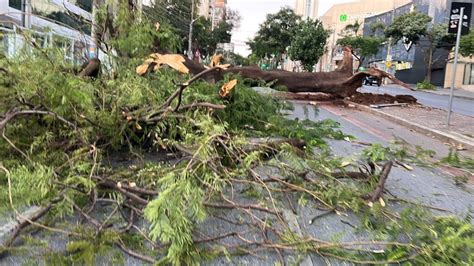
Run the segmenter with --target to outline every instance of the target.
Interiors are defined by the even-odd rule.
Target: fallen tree
[[[317,93],[324,93],[333,95],[337,97],[348,97],[356,93],[357,89],[360,88],[365,77],[369,76],[373,76],[379,79],[387,78],[399,85],[411,90],[413,89],[392,75],[386,72],[376,68],[371,68],[365,71],[353,73],[353,60],[351,48],[347,47],[344,50],[344,56],[341,64],[335,71],[327,72],[293,72],[281,70],[262,70],[256,66],[242,67],[231,67],[220,72],[212,73],[203,76],[207,81],[214,82],[222,79],[224,75],[229,73],[238,74],[244,78],[260,80],[287,87],[289,92],[298,93],[304,92]],[[163,55],[183,58],[179,62],[192,74],[198,74],[209,67],[197,63],[181,55]],[[140,74],[146,74],[153,70],[156,65],[153,60],[148,59],[141,67],[141,71],[136,70]],[[153,58],[164,56],[155,54],[149,57]],[[173,66],[171,67],[180,70]]]
[[[369,148],[359,160],[334,156],[323,139],[330,138],[351,141],[351,137],[341,132],[334,121],[293,120],[284,115],[284,104],[258,93],[235,80],[213,84],[202,81],[200,77],[219,78],[233,70],[222,65],[196,72],[179,65],[187,60],[180,56],[168,56],[167,64],[195,74],[188,79],[164,68],[155,74],[139,77],[134,73],[135,61],[118,56],[114,75],[97,75],[98,61],[92,62],[78,76],[67,70],[68,65],[51,51],[34,48],[35,56],[26,56],[10,60],[0,59],[0,91],[0,211],[12,213],[17,221],[10,236],[0,244],[0,264],[7,263],[17,255],[49,265],[100,264],[114,256],[112,263],[126,262],[121,252],[145,262],[158,264],[193,265],[224,257],[236,261],[243,255],[254,256],[261,263],[268,263],[266,254],[272,253],[282,265],[294,262],[293,258],[310,254],[362,264],[393,264],[408,261],[414,264],[442,264],[472,262],[471,242],[474,232],[470,223],[450,217],[435,218],[415,210],[412,206],[401,214],[391,209],[391,201],[404,199],[392,198],[384,187],[393,164],[407,157],[406,150],[393,152],[400,157],[386,157],[386,151],[377,145]],[[360,230],[386,236],[368,241],[346,242],[320,239],[308,232],[297,232],[288,225],[294,221],[305,223],[302,208],[332,214],[335,222],[352,213],[360,217]],[[159,67],[163,57],[155,56],[140,71],[147,72]],[[37,211],[28,216],[20,212],[25,206],[38,205]],[[49,248],[52,241],[64,244],[64,248]],[[438,256],[440,246],[446,247],[443,257]],[[310,224],[323,216],[317,212]],[[286,217],[288,212],[293,212],[292,222]],[[399,242],[409,234],[409,243]],[[34,253],[20,253],[23,249]]]

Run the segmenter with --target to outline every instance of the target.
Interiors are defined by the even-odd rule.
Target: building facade
[[[381,47],[377,55],[367,59],[366,64],[374,63],[388,71],[394,73],[397,78],[407,83],[415,84],[424,80],[427,75],[427,66],[425,60],[425,50],[429,43],[424,37],[418,43],[410,46],[405,45],[400,42],[392,47],[390,54],[391,59],[389,64],[385,64],[389,53],[387,47]],[[369,25],[376,23],[382,23],[387,26],[392,23],[393,18],[415,10],[427,14],[433,18],[432,23],[445,24],[447,30],[448,24],[448,18],[452,1],[440,0],[414,0],[406,5],[398,7],[392,11],[382,13],[365,19],[363,32],[365,36],[373,35]],[[437,86],[447,87],[450,86],[451,76],[451,67],[452,61],[448,61],[451,51],[446,49],[437,49],[434,53],[433,57],[434,59],[431,70],[431,83]],[[462,58],[457,70],[456,83],[456,87],[472,88],[473,81],[472,74],[472,59],[466,58]],[[383,34],[382,31],[374,34],[379,35]],[[472,2],[468,0],[466,2]]]
[[[296,14],[300,15],[304,18],[309,18],[314,20],[317,19],[318,15],[319,0],[295,0],[294,10]]]
[[[211,19],[211,22],[212,28],[218,27],[216,26],[225,19],[227,0],[200,0],[199,5],[198,12],[199,16],[202,16]]]
[[[322,22],[325,28],[330,30],[331,33],[327,45],[327,50],[319,62],[319,71],[330,71],[336,69],[338,64],[342,59],[343,53],[341,48],[336,45],[338,39],[342,38],[344,30],[347,25],[351,25],[357,22],[360,26],[356,34],[361,36],[363,32],[365,18],[380,14],[411,2],[411,0],[360,0],[352,2],[333,5],[330,9],[319,18]]]
[[[75,1],[57,0],[44,1],[38,0],[2,0],[0,3],[0,31],[3,33],[0,38],[0,45],[4,53],[10,57],[14,56],[21,51],[25,43],[21,33],[20,35],[18,29],[27,29],[31,31],[33,37],[38,44],[44,47],[54,45],[54,47],[61,47],[65,52],[66,58],[76,63],[82,60],[89,55],[89,49],[93,42],[90,36],[85,32],[80,20],[73,21],[70,16],[65,15],[61,16],[67,12],[71,12],[87,21],[91,21],[92,17],[91,13],[75,5]],[[90,30],[90,26],[85,30]]]

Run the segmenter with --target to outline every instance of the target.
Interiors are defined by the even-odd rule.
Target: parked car
[[[380,81],[377,77],[371,76],[366,77],[363,81],[363,84],[366,85],[368,85],[373,86],[374,84],[378,86],[382,85],[381,84],[381,79]]]

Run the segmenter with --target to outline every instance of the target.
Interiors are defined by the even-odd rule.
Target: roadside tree
[[[419,42],[421,38],[426,35],[428,29],[428,25],[432,20],[432,18],[426,14],[417,12],[410,12],[412,13],[407,13],[395,18],[392,24],[385,31],[385,37],[392,37],[392,43],[396,43],[403,39],[405,43],[413,42],[414,45]]]
[[[450,49],[452,46],[452,36],[448,34],[444,25],[438,24],[428,25],[432,20],[432,18],[426,14],[417,12],[411,12],[395,18],[394,23],[385,30],[385,35],[392,38],[392,43],[396,43],[401,40],[407,44],[411,42],[416,45],[418,45],[423,51],[425,64],[427,68],[425,79],[425,81],[430,82],[431,80],[431,75],[433,64],[442,58],[433,59],[433,56],[437,48],[441,48]]]
[[[474,30],[471,30],[469,34],[462,37],[460,41],[460,53],[464,56],[470,56],[474,55]]]
[[[453,47],[454,41],[453,35],[447,33],[446,25],[440,24],[433,24],[427,31],[425,36],[426,38],[425,42],[420,42],[420,47],[424,54],[424,60],[427,67],[427,71],[425,81],[431,82],[431,78],[433,65],[437,63],[442,58],[443,54],[441,54],[436,58],[434,58],[435,51],[440,48],[444,49],[449,50]]]
[[[248,43],[251,48],[253,53],[259,57],[262,58],[268,55],[273,55],[280,64],[282,63],[282,56],[291,44],[292,38],[298,30],[298,26],[301,20],[300,16],[295,14],[293,10],[289,8],[282,8],[277,14],[268,14],[264,23],[260,25],[260,28],[254,39],[248,42]]]
[[[296,33],[291,42],[289,50],[289,55],[292,60],[298,60],[302,62],[303,68],[307,71],[311,72],[313,69],[313,67],[318,61],[324,52],[326,41],[329,36],[328,31],[324,29],[322,23],[318,20],[314,21],[310,20],[306,20],[299,24],[299,28]]]

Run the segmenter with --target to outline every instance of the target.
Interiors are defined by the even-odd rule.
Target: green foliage
[[[428,23],[432,21],[431,17],[424,13],[416,12],[411,12],[402,15],[395,18],[393,22],[385,31],[385,37],[393,37],[393,43],[395,43],[402,39],[402,37],[405,37],[407,42],[413,42],[415,45],[419,41],[421,37],[426,35],[428,28]]]
[[[376,34],[378,30],[380,30],[384,31],[386,27],[384,23],[379,21],[380,22],[375,22],[369,25],[370,31],[371,29],[372,34]]]
[[[207,102],[226,106],[222,111],[202,107],[163,111],[160,107],[188,77],[166,68],[142,77],[135,74],[135,68],[141,61],[138,57],[148,53],[150,43],[157,37],[172,47],[174,36],[164,36],[165,30],[154,35],[149,24],[144,30],[138,28],[114,39],[113,44],[130,57],[116,58],[113,67],[114,75],[104,75],[96,80],[76,77],[57,49],[46,49],[12,59],[0,58],[0,66],[6,68],[9,74],[0,73],[0,117],[13,110],[48,110],[58,115],[20,115],[6,124],[4,137],[0,139],[1,165],[9,169],[14,205],[18,207],[28,204],[43,205],[59,197],[49,213],[39,222],[69,230],[65,252],[50,251],[43,241],[45,253],[41,258],[49,265],[90,265],[114,253],[112,264],[123,263],[123,258],[115,247],[121,245],[154,258],[162,258],[158,263],[181,265],[196,264],[219,255],[230,256],[231,251],[209,244],[197,244],[196,240],[202,237],[197,230],[213,213],[210,203],[230,202],[229,191],[234,192],[236,180],[246,184],[246,194],[256,200],[258,205],[272,211],[270,203],[276,200],[276,212],[280,206],[279,198],[294,196],[302,203],[323,205],[338,212],[352,212],[366,216],[365,225],[380,238],[395,241],[409,233],[411,242],[425,249],[421,250],[401,245],[388,245],[380,255],[337,245],[320,248],[320,242],[303,239],[286,229],[286,223],[266,217],[253,228],[279,232],[270,238],[268,242],[296,248],[296,252],[340,255],[346,260],[371,259],[375,261],[404,259],[414,253],[411,261],[421,264],[458,264],[472,262],[472,226],[454,218],[431,219],[429,215],[402,213],[401,219],[387,218],[387,211],[377,202],[370,209],[362,197],[373,190],[378,176],[370,176],[368,182],[333,178],[333,172],[347,172],[345,166],[353,164],[351,159],[334,156],[325,143],[326,138],[350,140],[333,120],[314,121],[289,119],[283,112],[289,108],[288,104],[258,93],[245,85],[240,78],[237,86],[223,99],[218,93],[220,85],[236,77],[229,76],[215,85],[200,81],[193,83],[183,91],[181,107],[195,103]],[[395,158],[407,161],[422,160],[431,153],[416,147],[416,159],[409,154],[405,143],[399,141],[387,147],[375,145],[364,152],[367,159],[377,161]],[[249,138],[269,139],[273,137],[303,139],[307,146],[300,149],[286,143],[274,145],[250,143]],[[145,151],[164,150],[168,153],[173,152],[173,161],[162,162],[133,160]],[[6,171],[0,171],[0,208],[9,208]],[[286,183],[263,182],[254,169],[270,167],[272,177],[278,175]],[[139,195],[141,204],[113,186],[125,189],[125,184],[130,188],[137,187],[147,191]],[[100,229],[93,225],[93,220],[86,217],[87,222],[78,227],[69,221],[86,216],[77,211],[77,207],[100,221]],[[142,211],[146,221],[136,219],[134,229],[125,230],[132,209],[138,218]],[[110,202],[117,213],[105,218],[98,206]],[[142,52],[133,48],[133,36],[144,34],[141,45]],[[123,31],[142,24],[130,24],[126,21],[116,26]],[[118,165],[112,154],[124,156],[126,162]],[[95,197],[100,197],[101,203],[89,210]],[[251,209],[243,208],[243,215]]]
[[[317,63],[324,52],[324,48],[329,34],[323,27],[322,23],[319,20],[313,21],[309,19],[300,23],[297,30],[292,38],[289,50],[289,55],[292,60],[300,60],[304,68],[304,69],[311,72],[313,70],[313,66]]]
[[[41,204],[43,200],[47,198],[48,194],[54,193],[53,187],[53,169],[47,166],[38,164],[35,164],[30,167],[23,165],[21,165],[11,171],[10,177],[13,184],[12,188],[12,192],[14,204],[19,206],[35,204]],[[9,206],[8,193],[8,186],[5,173],[0,173],[0,182],[2,185],[1,189],[0,206],[2,208]],[[31,193],[31,191],[35,191],[35,193]]]
[[[163,243],[170,243],[167,256],[167,262],[177,265],[181,263],[190,264],[196,259],[197,252],[193,244],[193,230],[196,222],[202,222],[206,216],[202,205],[204,193],[197,185],[196,180],[196,176],[185,173],[169,173],[160,180],[160,195],[154,200],[150,202],[145,210],[145,216],[151,223],[150,235],[154,240],[159,239]]]
[[[426,150],[418,146],[413,146],[408,143],[404,140],[399,138],[395,138],[395,139],[391,141],[389,146],[385,147],[378,143],[373,144],[362,151],[362,158],[369,161],[376,162],[384,161],[389,160],[397,160],[403,162],[413,163],[419,165],[429,165],[430,159],[434,156],[435,152],[431,150]]]
[[[466,158],[460,155],[457,150],[453,149],[450,149],[449,154],[445,157],[441,159],[441,162],[456,167],[472,170],[474,170],[474,159],[470,158]]]
[[[160,0],[154,2],[153,7],[143,7],[147,18],[154,22],[159,22],[161,26],[170,29],[177,38],[178,42],[177,49],[181,52],[188,47],[189,29],[189,23],[191,19],[191,7],[192,5],[190,0]],[[237,12],[230,9],[225,9],[224,19],[218,24],[212,27],[211,19],[202,16],[198,16],[198,2],[196,2],[194,13],[195,20],[193,24],[193,49],[198,49],[202,55],[209,56],[215,53],[218,43],[226,43],[230,42],[232,29],[237,28],[241,17]],[[171,47],[166,44],[160,43],[160,47],[168,49]]]
[[[277,14],[268,14],[264,23],[260,25],[260,27],[254,39],[248,43],[253,53],[254,54],[261,58],[267,55],[274,55],[278,57],[282,55],[291,44],[293,38],[298,30],[298,27],[301,17],[295,14],[293,10],[289,8],[282,8]]]
[[[410,260],[413,265],[457,265],[464,264],[469,265],[474,262],[474,229],[469,220],[462,220],[456,217],[451,216],[441,217],[433,217],[433,215],[419,208],[407,208],[401,214],[401,220],[389,222],[385,225],[376,229],[379,236],[388,241],[395,241],[402,237],[409,237],[413,246],[418,247],[417,255]],[[392,251],[388,253],[387,259],[399,259],[413,252],[413,248],[403,247],[392,247]]]
[[[348,46],[352,47],[354,52],[358,55],[361,63],[363,62],[365,57],[376,55],[378,53],[379,49],[384,41],[384,38],[377,37],[351,36],[347,36],[338,40],[336,44],[343,46]]]
[[[159,42],[159,47],[165,48],[169,50],[171,53],[175,53],[180,50],[182,49],[182,42],[180,37],[173,29],[173,28],[168,25],[164,24],[166,25],[161,25],[158,32],[157,33],[157,38]]]
[[[342,32],[342,35],[346,36],[344,37],[351,36],[357,36],[358,33],[361,26],[361,25],[357,19],[353,24],[349,24],[345,26]]]
[[[251,65],[251,60],[250,58],[246,58],[242,56],[239,54],[233,53],[229,53],[226,57],[226,62],[227,62],[234,66],[247,66]]]
[[[416,84],[416,88],[422,90],[436,90],[436,87],[434,85],[427,81],[421,81],[423,82],[419,82]]]
[[[474,53],[474,30],[471,29],[471,30],[468,35],[462,36],[460,42],[459,52],[464,56],[472,56]]]
[[[130,25],[127,25],[124,30],[125,34],[123,34],[111,41],[111,43],[121,54],[126,55],[132,57],[143,57],[150,54],[151,50],[154,46],[155,40],[160,39],[166,42],[167,45],[174,44],[175,39],[170,32],[164,32],[160,34],[156,31],[150,23],[144,21],[142,22],[135,22]]]
[[[374,143],[376,144],[373,144],[369,147],[363,150],[362,154],[364,158],[365,158],[373,162],[376,162],[383,161],[387,160],[387,154],[388,150],[380,144],[378,143]]]

